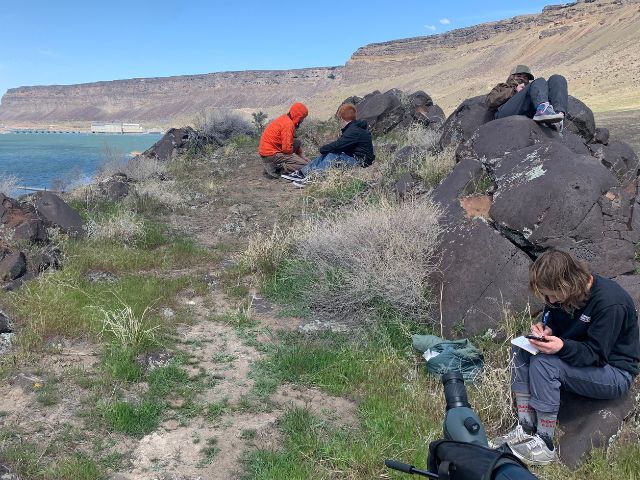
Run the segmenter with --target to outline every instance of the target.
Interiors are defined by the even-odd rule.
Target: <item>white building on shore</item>
[[[136,123],[91,123],[91,133],[129,134],[141,134],[146,132],[141,125]]]

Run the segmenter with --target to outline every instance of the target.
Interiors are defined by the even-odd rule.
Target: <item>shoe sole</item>
[[[291,184],[294,186],[298,188],[304,188],[305,186],[305,184],[303,183],[295,182],[295,181]]]
[[[564,116],[557,114],[553,114],[555,115],[547,115],[535,116],[534,115],[533,120],[537,122],[554,123],[561,122],[564,118]]]
[[[557,457],[552,460],[548,460],[544,461],[527,459],[512,448],[510,446],[509,450],[513,453],[514,456],[521,460],[528,465],[549,465],[558,461]]]
[[[281,178],[291,181],[301,181],[302,179],[288,175],[280,175],[280,179]]]

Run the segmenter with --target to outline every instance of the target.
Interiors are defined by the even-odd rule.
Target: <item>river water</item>
[[[158,134],[132,135],[68,134],[37,134],[21,133],[19,134],[0,134],[0,183],[8,176],[18,177],[19,185],[38,188],[58,188],[62,185],[67,188],[71,185],[89,181],[103,163],[126,159],[133,152],[143,152],[162,136]],[[26,193],[22,191],[14,191],[13,194]]]

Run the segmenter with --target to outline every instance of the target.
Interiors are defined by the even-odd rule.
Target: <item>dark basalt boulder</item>
[[[511,116],[491,121],[480,126],[467,141],[460,144],[456,152],[456,160],[459,161],[466,158],[482,160],[486,164],[490,164],[494,161],[501,158],[510,153],[533,145],[537,143],[547,143],[557,140],[557,133],[546,126],[542,126],[527,117],[519,116]]]
[[[564,123],[565,129],[581,136],[586,142],[590,142],[594,137],[596,131],[595,120],[592,110],[581,101],[573,96],[569,96],[568,101],[568,106]]]
[[[596,143],[606,145],[608,144],[610,135],[609,129],[605,128],[597,127],[595,130],[594,138],[593,139],[593,143]]]
[[[45,241],[47,236],[44,222],[37,216],[33,207],[27,204],[21,204],[16,200],[6,196],[0,192],[0,226],[11,232],[11,240],[20,241],[26,241],[32,243]]]
[[[25,274],[27,270],[26,258],[23,252],[13,251],[3,247],[0,251],[0,280],[4,281],[9,280],[13,280]]]
[[[454,336],[463,330],[465,336],[478,334],[495,327],[500,323],[505,308],[515,311],[523,311],[531,300],[526,287],[528,280],[528,270],[531,260],[526,254],[481,219],[477,218],[470,220],[462,220],[446,229],[441,238],[441,261],[440,272],[431,279],[439,310],[436,314],[436,318],[441,318],[444,336]]]
[[[416,175],[412,173],[406,173],[400,177],[394,185],[393,189],[398,199],[402,200],[412,194],[416,188],[416,187],[420,185],[420,178]]]
[[[191,127],[185,127],[181,128],[171,128],[162,138],[142,154],[145,156],[155,158],[162,161],[166,161],[185,151],[188,146],[189,139],[194,136],[195,132]]]
[[[561,395],[561,403],[558,415],[559,427],[563,433],[559,440],[559,451],[562,462],[568,466],[573,468],[577,467],[592,448],[607,447],[610,439],[618,433],[623,422],[634,411],[634,399],[640,392],[637,381],[635,387],[623,397],[612,400],[599,400],[588,398],[572,393],[563,391]]]
[[[439,125],[442,121],[444,114],[439,106],[434,105],[430,96],[424,92],[418,91],[408,95],[397,89],[393,89],[383,93],[375,92],[366,96],[356,104],[358,118],[367,121],[372,132],[376,134],[385,134],[399,126],[407,127],[416,121],[428,126],[432,124]]]
[[[131,181],[126,174],[121,173],[117,173],[98,184],[98,189],[101,196],[110,201],[117,201],[122,199],[129,194]]]
[[[58,227],[64,232],[75,238],[79,238],[84,236],[84,222],[78,213],[58,196],[50,192],[39,192],[35,197],[35,207],[38,214],[45,222],[47,226],[51,226]]]
[[[481,95],[464,100],[446,120],[443,126],[442,134],[439,141],[440,147],[444,149],[450,145],[456,145],[469,139],[477,128],[486,123],[494,119],[494,112],[488,109],[485,103],[486,95]]]
[[[443,209],[443,221],[448,222],[460,221],[463,217],[462,207],[460,206],[459,197],[465,194],[467,190],[477,182],[484,173],[483,165],[478,161],[471,159],[465,159],[458,163],[453,170],[434,190],[432,196],[433,200],[439,204]]]
[[[556,138],[559,142],[563,144],[573,152],[577,154],[586,155],[590,155],[591,151],[585,142],[583,138],[578,135],[568,131],[565,131],[560,134],[558,134],[552,131],[552,133]]]
[[[609,277],[626,273],[634,269],[634,245],[638,235],[630,228],[632,197],[620,187],[616,179],[607,169],[587,155],[577,155],[559,143],[553,142],[519,150],[502,158],[492,164],[491,170],[496,186],[490,213],[498,228],[513,241],[532,253],[552,247],[563,248],[590,262],[596,272]]]
[[[379,134],[387,133],[399,125],[403,118],[405,113],[398,90],[390,90],[386,92],[365,97],[356,107],[358,118],[362,120],[366,120],[372,132]]]
[[[12,333],[13,329],[13,327],[12,323],[10,319],[4,312],[0,310],[0,334],[5,333]]]

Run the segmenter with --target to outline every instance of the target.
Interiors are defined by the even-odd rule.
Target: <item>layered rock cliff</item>
[[[281,71],[245,71],[162,78],[135,79],[66,86],[21,87],[9,90],[3,97],[0,106],[0,123],[47,123],[94,121],[134,121],[168,126],[188,121],[199,111],[209,108],[229,108],[247,111],[264,110],[272,115],[283,110],[293,101],[304,100],[311,108],[312,116],[326,117],[335,111],[335,105],[348,96],[365,94],[375,89],[384,90],[395,87],[408,91],[421,90],[428,91],[448,115],[463,99],[488,91],[497,81],[503,81],[515,63],[528,63],[536,75],[564,74],[569,80],[571,93],[583,99],[596,111],[640,108],[640,94],[634,74],[640,67],[640,0],[587,0],[574,3],[546,7],[543,12],[451,31],[442,34],[367,45],[357,50],[345,66]]]

